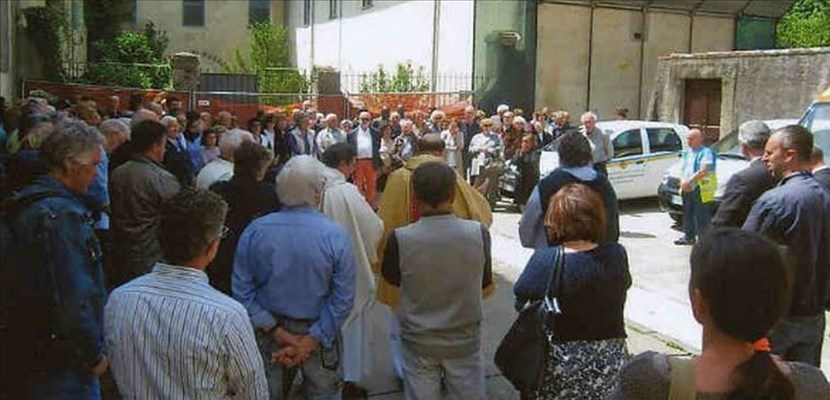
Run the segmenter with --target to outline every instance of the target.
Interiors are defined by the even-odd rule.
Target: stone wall
[[[797,119],[817,95],[830,86],[830,47],[820,48],[778,50],[700,53],[696,54],[677,54],[660,58],[648,108],[648,119],[679,123],[683,123],[684,83],[686,79],[722,79],[721,115],[721,135],[726,134],[736,129],[742,122],[753,119],[767,120],[774,119]]]

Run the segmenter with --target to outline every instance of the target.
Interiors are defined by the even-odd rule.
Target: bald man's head
[[[438,156],[443,156],[444,146],[444,142],[441,138],[439,134],[430,133],[424,135],[418,140],[417,144],[418,154],[428,154]]]
[[[687,142],[689,146],[693,149],[697,149],[704,144],[704,138],[703,134],[701,130],[696,128],[693,128],[688,132],[687,137]]]

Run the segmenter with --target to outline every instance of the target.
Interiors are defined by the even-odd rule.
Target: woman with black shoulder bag
[[[522,399],[602,399],[612,387],[617,374],[628,358],[623,312],[627,289],[631,286],[626,250],[619,243],[603,241],[605,222],[605,215],[602,200],[592,189],[580,184],[571,184],[563,187],[551,199],[544,219],[550,241],[559,245],[538,250],[534,253],[514,287],[518,307],[543,299],[543,303],[555,303],[556,314],[545,328],[546,345],[541,348],[546,352],[541,363],[538,383],[523,390]]]

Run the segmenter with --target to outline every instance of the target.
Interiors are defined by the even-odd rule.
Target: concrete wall
[[[728,52],[677,55],[661,58],[658,68],[657,89],[650,101],[650,118],[672,122],[682,122],[684,81],[688,79],[722,79],[721,135],[726,134],[736,129],[742,122],[752,119],[797,119],[817,95],[830,86],[830,48]]]
[[[598,8],[594,11],[593,39],[590,84],[590,100],[589,109],[599,114],[607,117],[616,105],[628,108],[631,115],[636,117],[639,113],[638,94],[640,86],[640,75],[641,71],[640,60],[641,40],[633,38],[635,32],[643,33],[643,13],[634,11]]]
[[[330,18],[330,1],[313,1],[312,23],[307,26],[303,24],[303,1],[292,1],[287,3],[287,21],[293,46],[293,56],[299,69],[309,71],[313,66],[333,67],[345,74],[354,74],[374,71],[380,64],[388,71],[392,71],[397,63],[410,61],[415,68],[423,67],[425,73],[429,75],[434,67],[439,75],[470,74],[472,69],[473,13],[473,0],[375,0],[372,7],[364,9],[361,1],[343,0],[338,2],[337,18]],[[449,90],[440,81],[437,90]],[[438,40],[433,40],[437,30]]]
[[[547,105],[556,109],[564,109],[573,112],[588,110],[587,97],[589,53],[590,30],[585,27],[590,26],[591,13],[590,8],[557,4],[545,4],[539,6],[539,20],[551,22],[538,24],[537,61],[536,65],[537,85],[535,96],[537,108]]]
[[[735,32],[734,19],[732,18],[705,16],[697,16],[692,19],[692,47],[689,53],[694,53],[720,51],[730,51],[734,49],[734,38]]]
[[[241,48],[245,53],[248,49],[248,29],[249,13],[248,0],[209,0],[205,2],[205,25],[200,27],[183,26],[183,6],[181,1],[138,0],[136,5],[137,17],[134,29],[142,29],[148,20],[160,28],[166,31],[170,40],[167,50],[167,56],[180,52],[189,52],[210,56],[202,58],[202,67],[213,72],[223,72],[220,63],[212,62],[209,58],[217,58],[227,62],[231,61],[237,48]],[[284,0],[271,0],[271,22],[276,25],[284,25]]]
[[[624,9],[598,6],[592,9],[583,5],[545,2],[538,5],[538,26],[535,100],[537,109],[545,106],[566,110],[577,116],[586,110],[593,110],[603,119],[611,118],[614,106],[629,108],[629,118],[645,118],[648,114],[649,100],[655,90],[654,84],[659,57],[675,53],[689,53],[695,51],[716,51],[731,50],[734,45],[734,20],[730,17],[681,14],[658,10]],[[642,34],[641,39],[635,38],[634,33]]]

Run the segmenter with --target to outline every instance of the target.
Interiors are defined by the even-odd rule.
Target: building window
[[[329,0],[329,15],[330,19],[336,19],[338,16],[338,0]]]
[[[205,26],[205,0],[182,0],[183,8],[183,26]]]
[[[82,4],[78,1],[73,1],[71,4],[71,26],[75,29],[79,29],[83,24],[84,17],[83,14],[83,9]]]
[[[271,17],[270,14],[270,0],[249,0],[249,24],[252,24],[256,22],[270,22]]]
[[[137,22],[137,0],[128,0],[127,12],[126,15],[126,22],[130,23],[134,23],[133,24]]]
[[[312,0],[303,0],[303,25],[307,26],[311,24]]]
[[[371,8],[373,5],[373,0],[362,0],[362,8],[364,9]]]

